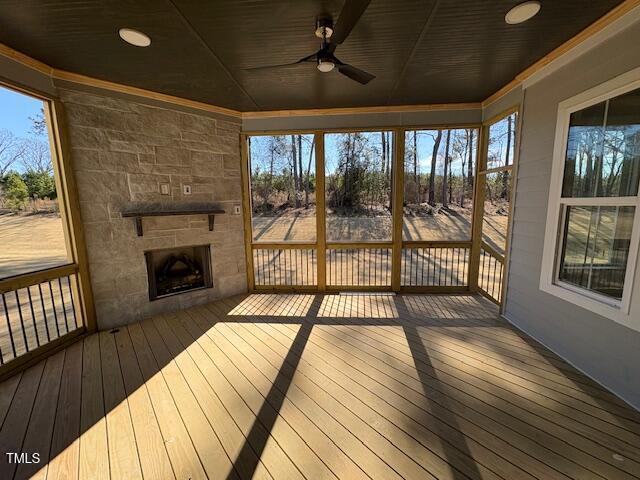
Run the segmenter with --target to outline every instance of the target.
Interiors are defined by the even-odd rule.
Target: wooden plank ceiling
[[[621,0],[581,0],[543,1],[539,15],[521,25],[506,25],[503,15],[520,0],[393,0],[372,0],[351,34],[336,52],[341,60],[370,72],[377,77],[365,87],[335,72],[321,74],[311,63],[275,70],[246,71],[252,67],[293,62],[318,50],[319,42],[313,33],[316,16],[325,12],[337,19],[345,0],[222,0],[213,2],[200,0],[87,0],[70,2],[66,0],[3,0],[0,12],[0,42],[56,68],[242,111],[470,102],[482,101],[515,77],[518,73],[614,8]],[[150,48],[138,48],[125,44],[117,34],[120,27],[136,28],[153,38]]]

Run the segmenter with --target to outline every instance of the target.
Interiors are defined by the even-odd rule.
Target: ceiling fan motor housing
[[[333,20],[329,17],[318,17],[316,20],[316,27],[315,34],[318,38],[323,39],[329,39],[333,33]]]

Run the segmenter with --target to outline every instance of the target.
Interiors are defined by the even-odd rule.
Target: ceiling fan
[[[326,73],[336,69],[343,75],[364,85],[368,83],[376,77],[372,74],[340,61],[334,54],[337,47],[344,42],[370,3],[370,0],[346,0],[335,27],[331,16],[321,16],[317,18],[315,34],[322,42],[318,51],[295,62],[284,64],[257,67],[246,69],[250,71],[286,67],[306,63],[315,63],[319,71]]]

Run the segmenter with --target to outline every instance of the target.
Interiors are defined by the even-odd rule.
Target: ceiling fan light
[[[328,60],[324,60],[320,59],[318,62],[317,66],[318,70],[324,73],[330,72],[330,71],[334,69],[335,65],[334,61]]]
[[[505,22],[512,25],[522,23],[532,18],[540,11],[541,5],[539,1],[526,1],[515,6],[506,13],[505,18]]]

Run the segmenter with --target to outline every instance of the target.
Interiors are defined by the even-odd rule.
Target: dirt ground
[[[0,278],[38,270],[66,263],[67,257],[62,219],[56,214],[17,215],[8,213],[0,214]]]
[[[409,241],[469,240],[471,236],[471,212],[442,212],[437,214],[420,216],[404,216],[403,239]],[[286,212],[278,216],[254,216],[253,223],[254,241],[261,242],[303,241],[314,242],[316,229],[315,209],[299,210]],[[327,215],[327,241],[391,241],[392,223],[391,216],[341,216]],[[508,216],[487,208],[483,224],[483,239],[500,252],[504,252]]]

